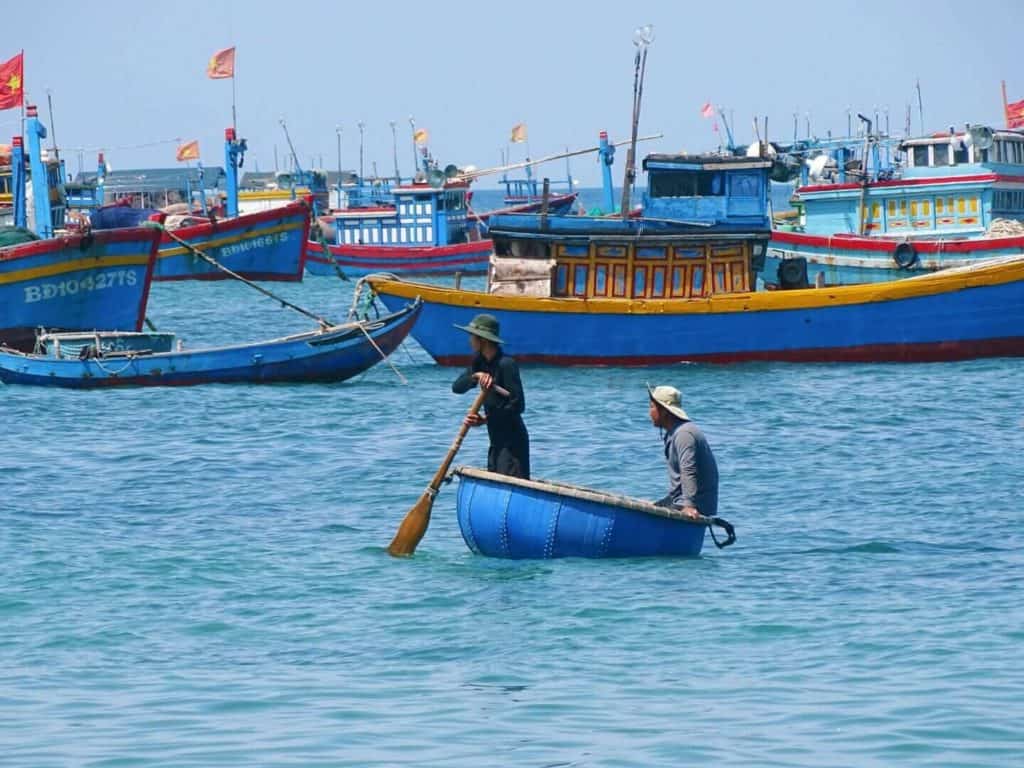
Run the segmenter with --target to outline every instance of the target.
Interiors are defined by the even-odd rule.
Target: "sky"
[[[216,49],[235,45],[238,133],[249,141],[246,169],[274,170],[275,146],[282,169],[287,149],[280,121],[285,119],[301,164],[337,168],[337,127],[341,127],[343,168],[358,168],[360,120],[364,123],[364,172],[394,173],[391,121],[396,121],[399,167],[406,176],[413,163],[409,116],[430,133],[430,150],[442,165],[498,166],[514,124],[526,123],[533,157],[594,145],[602,128],[615,140],[629,138],[635,27],[652,23],[656,37],[649,48],[640,133],[664,133],[664,138],[641,145],[639,153],[713,150],[719,141],[700,108],[709,101],[734,117],[737,142],[753,142],[752,118],[768,116],[769,139],[790,140],[796,112],[800,131],[845,133],[848,107],[871,115],[888,109],[892,133],[902,133],[907,103],[912,104],[912,133],[921,133],[915,83],[920,78],[925,130],[934,131],[965,123],[1002,125],[1001,79],[1006,79],[1011,101],[1024,98],[1024,1],[990,0],[981,6],[960,1],[702,2],[462,2],[395,2],[208,0],[202,3],[74,2],[55,0],[42,17],[32,2],[6,8],[0,35],[0,61],[25,49],[25,89],[48,125],[47,91],[53,100],[53,128],[73,173],[81,160],[91,169],[101,146],[112,168],[173,167],[176,140],[199,139],[205,165],[223,165],[223,129],[231,124],[232,81],[206,79],[206,62]],[[601,183],[596,159],[574,159],[571,172],[587,186]],[[0,112],[0,139],[18,132],[18,111]],[[548,166],[551,178],[564,177],[564,162]],[[526,146],[514,145],[511,159],[524,159]]]

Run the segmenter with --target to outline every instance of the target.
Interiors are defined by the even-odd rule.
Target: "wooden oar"
[[[453,460],[461,447],[462,442],[470,427],[464,420],[456,437],[448,451],[444,460],[425,491],[404,518],[394,538],[388,547],[388,553],[393,556],[410,556],[423,537],[429,524],[433,502]],[[477,413],[490,390],[480,389],[467,414],[472,415]]]

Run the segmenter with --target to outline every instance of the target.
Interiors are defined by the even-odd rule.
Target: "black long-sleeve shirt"
[[[488,453],[488,469],[493,472],[529,479],[530,475],[529,436],[521,415],[525,409],[525,397],[518,367],[513,359],[502,355],[500,349],[494,359],[489,360],[478,354],[469,369],[459,376],[451,387],[455,393],[462,394],[478,385],[472,374],[479,372],[491,374],[495,385],[502,387],[509,392],[508,396],[500,395],[492,389],[486,396],[484,403],[490,446]]]

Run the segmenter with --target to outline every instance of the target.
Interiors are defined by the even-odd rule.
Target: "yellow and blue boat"
[[[495,315],[500,322],[507,352],[521,361],[562,365],[641,365],[687,361],[724,363],[763,360],[806,362],[934,361],[1024,354],[1024,257],[1009,257],[912,278],[875,284],[756,292],[756,275],[762,270],[770,233],[767,211],[769,160],[723,156],[650,155],[644,160],[649,179],[640,216],[626,218],[512,215],[497,217],[490,224],[495,246],[488,291],[468,291],[410,282],[380,275],[366,278],[375,293],[392,311],[418,295],[425,305],[412,335],[440,365],[465,365],[472,355],[459,329],[480,311]]]

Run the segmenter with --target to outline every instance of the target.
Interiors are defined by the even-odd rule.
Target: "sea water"
[[[738,543],[695,559],[519,562],[474,557],[458,535],[452,486],[441,489],[428,532],[412,559],[392,560],[384,548],[442,460],[470,400],[449,391],[457,371],[438,367],[411,341],[392,357],[409,385],[384,364],[347,383],[79,392],[0,386],[6,449],[0,457],[0,766],[408,765],[643,766],[713,765],[1012,766],[1024,761],[1024,513],[1020,491],[1024,474],[1024,361],[1004,359],[922,365],[672,365],[659,368],[523,369],[534,475],[649,499],[666,493],[661,440],[648,419],[645,383],[675,385],[715,450],[722,476],[720,514],[736,525]],[[178,331],[187,346],[263,339],[308,328],[309,322],[238,283],[154,285],[149,316],[160,329]],[[333,319],[345,316],[353,285],[327,276],[269,288]],[[467,437],[457,463],[484,465],[487,434],[476,429]]]

